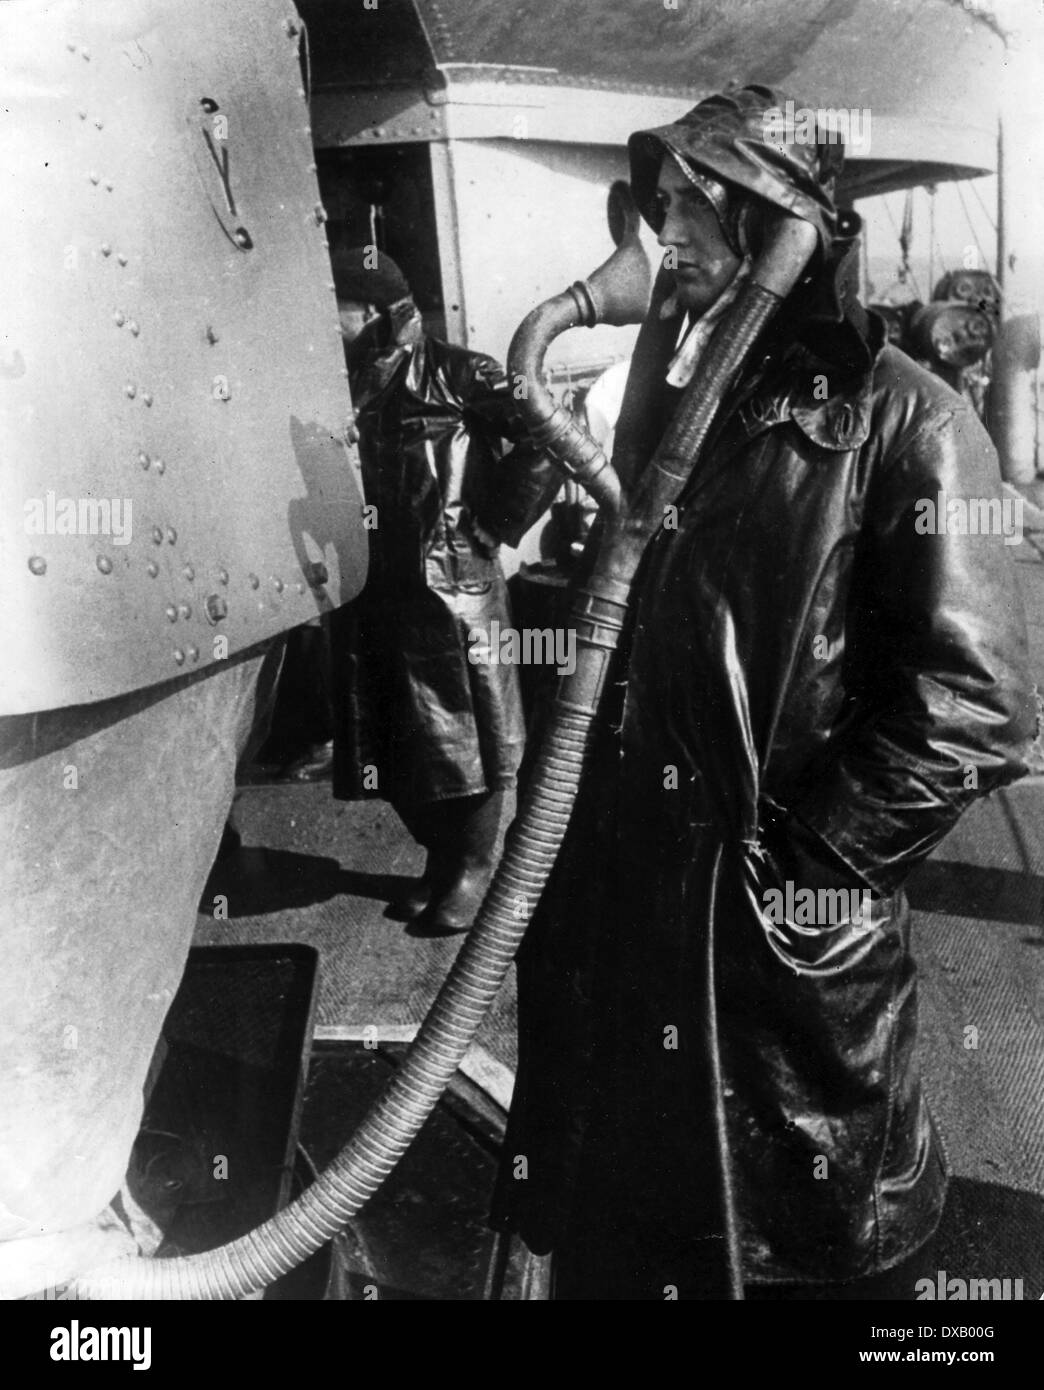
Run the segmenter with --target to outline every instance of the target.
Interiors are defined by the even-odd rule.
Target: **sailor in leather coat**
[[[512,625],[507,590],[497,551],[501,542],[516,544],[550,502],[561,481],[531,442],[505,374],[493,359],[425,335],[408,286],[391,258],[366,247],[335,251],[333,268],[341,306],[371,304],[380,311],[347,347],[370,530],[370,569],[363,596],[331,617],[335,713],[334,795],[346,800],[379,797],[390,801],[416,839],[429,850],[428,866],[418,886],[395,905],[397,913],[438,934],[469,927],[489,877],[504,793],[513,786],[526,739],[517,670],[488,660],[488,633]]]
[[[705,191],[738,276],[766,190],[785,207],[804,197],[833,231],[833,247],[772,326],[751,370],[732,388],[679,509],[647,551],[617,677],[618,699],[599,738],[560,859],[520,954],[520,1060],[494,1219],[553,1257],[557,1298],[727,1297],[721,1252],[731,1248],[743,1283],[801,1286],[879,1275],[913,1254],[936,1229],[946,1190],[945,1162],[918,1077],[916,972],[904,882],[975,799],[1022,776],[1036,721],[1021,607],[1006,537],[948,528],[945,507],[929,532],[923,499],[999,499],[1002,490],[993,446],[967,402],[886,342],[882,324],[860,308],[848,279],[852,219],[839,227],[826,174],[836,150],[758,148],[745,178],[743,146],[757,146],[764,110],[784,100],[759,88],[704,102],[677,125],[631,138],[635,198],[683,268],[702,254],[682,206],[677,171]],[[655,305],[631,373],[646,383],[640,406],[650,452],[681,395],[665,378],[687,305],[680,273],[658,323]]]

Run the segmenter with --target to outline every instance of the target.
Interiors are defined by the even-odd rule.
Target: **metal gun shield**
[[[0,715],[99,701],[204,667],[351,599],[365,582],[366,550],[358,457],[346,441],[351,407],[298,52],[301,22],[288,0],[15,0],[0,7],[0,65],[5,109],[0,118],[0,255],[5,276],[0,331],[0,572],[2,583]]]

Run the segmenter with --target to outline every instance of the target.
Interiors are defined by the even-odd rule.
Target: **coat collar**
[[[873,366],[886,338],[883,323],[858,301],[858,234],[862,223],[855,213],[845,212],[829,258],[816,276],[803,284],[769,332],[760,366],[744,395],[737,414],[740,430],[748,439],[791,419],[812,443],[828,451],[845,452],[862,446],[869,434]]]
[[[778,361],[770,354],[763,360],[759,379],[738,410],[738,426],[747,440],[790,419],[818,447],[838,453],[858,448],[867,440],[870,428],[873,366],[885,340],[884,327],[876,315],[867,315],[859,330],[848,316],[840,325],[835,320],[819,325],[813,317],[804,322],[801,342],[793,344]]]

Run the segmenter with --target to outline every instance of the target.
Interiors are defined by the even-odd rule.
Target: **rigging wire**
[[[981,209],[992,231],[996,234],[997,226],[995,219],[990,213],[977,186],[977,182],[973,180],[968,180],[969,185],[979,203]]]
[[[976,230],[969,213],[965,200],[961,182],[957,182],[955,186],[969,228],[972,234],[980,259],[980,264],[979,268],[988,269],[988,263]]]
[[[899,283],[905,284],[908,278],[918,300],[922,298],[918,283],[915,275],[907,260],[907,253],[903,251],[903,260],[899,268]],[[903,235],[897,225],[887,197],[883,201],[886,213],[902,250],[904,241]],[[904,228],[906,223],[906,210],[904,206]],[[912,209],[911,211],[911,226],[912,224]]]

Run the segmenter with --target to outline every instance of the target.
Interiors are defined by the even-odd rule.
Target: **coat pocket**
[[[801,973],[832,973],[850,968],[872,951],[895,918],[895,899],[875,893],[829,846],[774,803],[764,801],[757,843],[744,849],[744,881],[748,902],[757,913],[767,945],[784,964]]]

